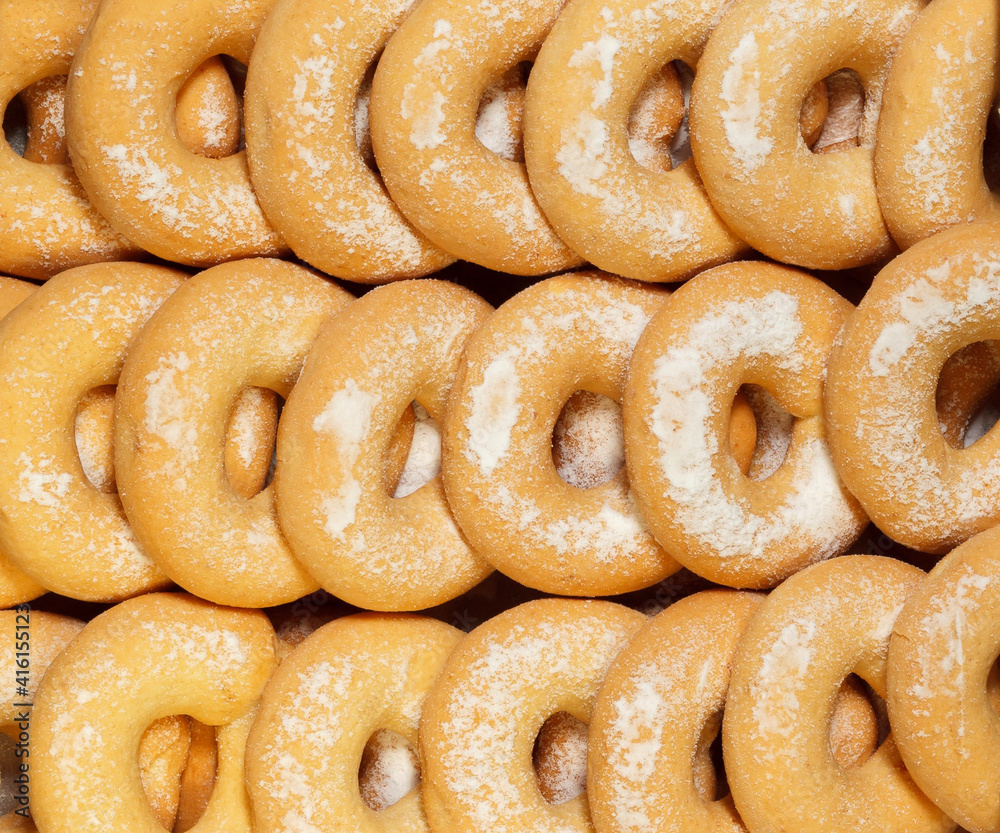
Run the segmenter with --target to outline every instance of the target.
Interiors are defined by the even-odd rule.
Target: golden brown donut
[[[254,186],[265,212],[300,258],[336,277],[372,284],[425,275],[442,269],[455,260],[414,229],[388,196],[379,174],[365,162],[357,133],[367,134],[367,123],[358,105],[359,92],[389,38],[409,11],[410,2],[366,2],[363,13],[349,0],[279,0],[270,13],[254,49],[247,76],[246,123],[248,158]]]
[[[542,213],[530,189],[524,164],[499,157],[476,137],[475,122],[485,90],[517,65],[534,57],[559,11],[563,0],[514,0],[498,6],[486,0],[472,7],[464,0],[428,0],[418,3],[387,44],[372,83],[370,125],[375,156],[389,194],[409,220],[442,250],[491,269],[523,275],[543,275],[583,264],[558,237]]]
[[[240,152],[217,160],[190,153],[172,125],[179,91],[192,72],[208,58],[223,53],[245,62],[273,0],[248,0],[236,6],[217,0],[146,0],[138,5],[130,0],[107,0],[101,3],[74,58],[66,99],[67,141],[77,174],[94,204],[116,229],[142,248],[168,260],[200,266],[248,256],[282,254],[286,249],[278,234],[266,221],[251,188],[245,153]],[[156,46],[129,34],[156,29]]]
[[[901,761],[892,733],[862,766],[845,770],[833,759],[829,728],[837,695],[846,676],[855,672],[881,696],[886,696],[886,656],[893,624],[907,599],[925,577],[919,569],[895,560],[876,556],[845,556],[809,567],[786,580],[764,600],[739,641],[733,663],[723,723],[723,752],[727,775],[736,807],[749,831],[814,833],[852,830],[876,833],[952,832],[955,824],[918,789]]]
[[[934,0],[918,18],[897,52],[885,89],[875,153],[876,178],[879,202],[894,240],[904,249],[940,230],[971,221],[1000,221],[1000,201],[991,191],[984,176],[983,149],[989,115],[995,107],[998,77],[1000,11],[990,0]]]
[[[269,606],[293,600],[317,589],[317,583],[296,559],[278,526],[271,486],[246,501],[226,482],[223,453],[226,427],[236,399],[246,387],[265,387],[287,397],[298,376],[308,350],[326,319],[353,300],[347,292],[301,267],[278,260],[255,259],[224,264],[192,277],[160,308],[131,348],[123,369],[116,402],[115,463],[120,496],[139,542],[170,578],[189,591],[224,605]]]
[[[712,204],[733,232],[771,258],[808,268],[841,269],[875,262],[893,252],[893,244],[881,215],[875,187],[874,134],[884,82],[895,50],[925,0],[862,0],[852,3],[830,0],[790,3],[785,0],[746,0],[730,8],[711,35],[700,61],[692,92],[690,120],[693,155]],[[861,147],[830,155],[811,153],[799,134],[801,103],[815,82],[846,66],[857,71],[867,95]]]
[[[523,584],[546,592],[573,595],[611,595],[650,586],[679,568],[654,539],[636,510],[627,473],[623,469],[610,481],[586,490],[571,485],[558,476],[551,452],[552,432],[567,399],[582,388],[620,401],[632,348],[649,319],[663,303],[667,293],[656,287],[629,282],[592,271],[556,276],[525,289],[503,304],[473,337],[465,351],[443,423],[442,469],[446,493],[457,523],[475,550],[502,572]]]
[[[992,431],[968,448],[956,448],[942,434],[936,400],[940,374],[949,358],[967,345],[1000,337],[996,314],[1000,287],[1000,224],[971,224],[944,231],[913,246],[882,269],[844,329],[830,359],[825,398],[829,441],[840,476],[880,529],[895,540],[919,551],[941,553],[1000,521],[1000,496],[996,461],[1000,452],[1000,432]]]
[[[623,408],[627,466],[638,505],[657,540],[684,566],[713,581],[743,588],[769,588],[808,564],[843,552],[862,533],[868,518],[837,476],[827,444],[823,412],[823,387],[829,351],[852,306],[823,283],[797,270],[760,261],[722,265],[699,275],[673,293],[642,334],[631,361]],[[729,441],[732,403],[741,386],[748,382],[766,388],[796,420],[778,469],[761,481],[743,475],[732,456]]]
[[[554,713],[563,711],[585,723],[589,722],[597,691],[614,657],[647,620],[633,610],[609,602],[565,599],[545,599],[520,605],[486,621],[459,643],[424,705],[419,732],[424,802],[431,830],[452,833],[479,831],[587,831],[592,829],[586,793],[559,805],[549,803],[540,791],[531,755],[542,724]]]
[[[19,157],[8,143],[0,142],[0,263],[0,271],[41,280],[70,267],[106,260],[117,260],[138,256],[139,250],[112,228],[91,203],[69,164],[42,164]],[[23,90],[41,79],[67,74],[83,33],[97,5],[97,0],[5,0],[0,5],[0,113]],[[96,116],[105,117],[106,111],[98,105]]]

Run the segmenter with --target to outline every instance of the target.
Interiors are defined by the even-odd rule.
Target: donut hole
[[[695,749],[692,764],[695,791],[704,801],[713,802],[725,798],[730,792],[724,764],[721,729],[723,714],[721,710],[709,718],[703,727]]]
[[[402,470],[392,492],[394,498],[403,498],[415,492],[424,485],[441,474],[441,428],[422,405],[414,401],[411,405],[413,417],[413,435]],[[401,442],[402,429],[398,429],[395,442]]]
[[[939,375],[935,398],[939,427],[947,443],[957,449],[969,447],[989,433],[1000,417],[1000,342],[984,341],[968,345],[955,352],[944,364]]]
[[[273,390],[256,387],[248,387],[241,392],[235,403],[226,428],[225,441],[224,468],[229,484],[238,495],[248,501],[272,484],[276,467],[276,445],[278,420],[284,405],[284,399]]]
[[[987,701],[996,715],[1000,718],[1000,660],[996,660],[993,664],[990,669],[987,680]]]
[[[17,757],[16,741],[4,731],[0,731],[0,817],[12,812],[21,806],[18,800],[18,793],[19,783],[15,780],[20,772],[19,768],[23,759]],[[13,731],[17,727],[13,727],[7,731]]]
[[[983,168],[984,178],[989,189],[994,192],[1000,189],[1000,110],[996,101],[988,114],[983,147]]]
[[[95,387],[83,397],[78,405],[74,421],[76,446],[81,466],[87,479],[95,489],[107,495],[117,491],[114,464],[114,436],[113,427],[114,403],[116,388],[112,385]]]
[[[3,127],[5,139],[15,154],[23,157],[27,146],[28,138],[28,129],[27,112],[21,99],[18,95],[8,103],[3,114]]]
[[[526,85],[531,66],[531,62],[521,62],[513,67],[486,88],[479,104],[475,127],[475,135],[482,145],[498,156],[508,161],[524,163],[522,118]]]
[[[666,173],[691,157],[690,139],[688,128],[688,107],[694,74],[690,67],[682,61],[672,61],[654,72],[643,86],[631,109],[627,124],[628,146],[633,157],[640,166],[655,173]]]
[[[744,396],[752,411],[756,427],[756,435],[751,460],[746,474],[751,480],[763,481],[775,473],[785,460],[790,443],[795,420],[765,388],[752,384],[746,384],[740,387],[740,393]],[[731,427],[731,440],[737,427],[734,423]]]
[[[888,716],[884,702],[863,679],[852,673],[842,683],[835,700],[830,725],[829,737],[831,754],[841,768],[848,770],[860,767],[872,756],[888,735]]]
[[[552,439],[552,458],[559,476],[569,485],[583,489],[595,488],[613,479],[623,468],[625,460],[621,404],[606,396],[586,390],[578,390],[572,394],[562,409],[554,427]]]
[[[586,788],[588,737],[588,725],[567,712],[561,711],[553,714],[543,724],[535,740],[533,751],[533,764],[539,790],[547,802],[554,805],[564,804],[582,794]]]
[[[212,56],[197,67],[185,81],[178,94],[174,114],[175,125],[180,142],[193,154],[219,160],[245,149],[243,114],[243,97],[247,67],[229,55]]]
[[[825,117],[818,135],[811,142],[804,136],[806,143],[814,153],[822,154],[850,149],[859,146],[866,119],[867,100],[864,86],[858,73],[854,69],[844,68],[832,73],[823,80],[826,92]],[[805,126],[805,112],[810,104],[810,98],[815,88],[803,103],[803,125]]]
[[[368,69],[363,78],[356,97],[354,112],[354,128],[356,144],[360,155],[366,166],[374,172],[378,173],[377,161],[374,154],[370,131],[369,118],[371,91],[374,76],[378,61],[378,57]]]
[[[403,736],[388,730],[378,730],[369,739],[363,751],[358,773],[359,789],[362,800],[373,812],[379,812],[395,804],[420,784],[419,760],[416,752]]]

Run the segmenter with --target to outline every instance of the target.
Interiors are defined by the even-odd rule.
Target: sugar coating
[[[815,654],[812,644],[817,632],[817,623],[811,619],[803,619],[785,625],[764,655],[754,681],[753,691],[755,695],[753,713],[762,734],[775,734],[787,739],[795,732],[799,717],[798,711],[800,707],[799,695],[808,683],[807,672]]]
[[[734,153],[734,159],[745,174],[752,174],[762,166],[774,145],[773,138],[761,136],[760,70],[758,66],[759,54],[755,32],[745,33],[728,57],[728,65],[723,75],[720,97],[727,106],[721,113],[726,137]]]
[[[440,474],[441,470],[441,437],[440,428],[423,406],[414,401],[413,406],[415,418],[414,433],[410,449],[398,484],[393,496],[399,498],[406,497]]]

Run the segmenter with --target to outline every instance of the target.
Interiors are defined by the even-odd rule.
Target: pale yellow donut
[[[992,431],[968,448],[957,448],[943,436],[936,401],[941,370],[952,355],[973,343],[1000,337],[1000,225],[971,224],[944,231],[912,247],[879,272],[867,294],[848,321],[830,358],[825,397],[829,442],[840,476],[880,529],[895,540],[920,551],[940,553],[1000,521],[1000,485],[997,460],[1000,455],[1000,432]]]
[[[278,436],[275,493],[280,524],[297,559],[326,590],[354,605],[371,610],[421,610],[451,600],[480,582],[493,570],[490,564],[470,547],[453,520],[440,476],[405,497],[394,498],[386,477],[386,454],[401,416],[414,400],[440,424],[466,344],[493,310],[483,299],[465,289],[440,280],[402,282],[372,290],[329,321],[317,336],[300,377],[283,410]]]
[[[443,428],[442,472],[448,500],[459,526],[475,550],[512,579],[545,592],[573,595],[611,595],[650,586],[678,569],[678,565],[654,540],[636,509],[625,469],[611,480],[588,490],[574,487],[560,477],[553,462],[551,445],[553,430],[566,401],[580,388],[621,400],[630,353],[644,327],[666,298],[666,291],[592,272],[555,276],[522,291],[502,305],[468,343],[446,412]]]
[[[367,165],[359,147],[358,132],[367,133],[366,113],[358,111],[359,90],[387,41],[409,11],[410,3],[394,0],[366,2],[362,11],[352,0],[278,0],[263,27],[249,65],[245,108],[248,158],[254,186],[265,212],[298,256],[335,277],[367,283],[378,283],[437,272],[455,259],[436,247],[409,223],[390,198],[377,172]]]
[[[748,830],[759,832],[829,833],[849,830],[876,833],[949,833],[956,825],[917,788],[901,761],[892,733],[862,766],[845,770],[833,758],[829,729],[838,692],[846,676],[855,672],[881,696],[886,696],[886,656],[894,623],[908,596],[916,590],[925,575],[915,567],[882,556],[847,556],[811,566],[786,580],[764,600],[739,642],[733,663],[723,722],[723,752],[728,780],[736,807]]]
[[[851,4],[838,0],[745,0],[731,7],[713,32],[701,58],[692,91],[690,115],[692,151],[712,204],[731,229],[755,248],[774,259],[809,268],[840,269],[874,262],[892,253],[893,246],[876,198],[874,167],[874,134],[883,86],[893,53],[925,0],[860,0]],[[866,89],[866,119],[860,147],[829,155],[812,154],[800,136],[799,121],[802,102],[816,81],[845,66],[857,71]]]
[[[0,544],[19,568],[48,589],[73,597],[93,601],[115,601],[169,584],[168,580],[149,558],[133,534],[117,495],[100,491],[87,479],[76,444],[74,428],[79,403],[92,388],[116,383],[129,346],[154,310],[183,282],[184,274],[157,266],[123,263],[90,265],[63,272],[34,293],[0,323],[0,432],[5,440],[0,447]]]
[[[995,105],[998,78],[1000,10],[990,0],[934,0],[919,17],[898,50],[885,90],[875,153],[876,180],[880,205],[894,240],[904,249],[944,228],[971,221],[1000,221],[1000,199],[991,192],[983,174],[983,147],[989,114]]]
[[[915,782],[943,810],[970,831],[1000,830],[1000,775],[995,764],[1000,754],[1000,718],[993,707],[987,683],[1000,653],[1000,529],[994,528],[972,538],[942,559],[908,601],[894,627],[890,644],[887,704],[894,734],[902,757]]]
[[[255,832],[348,829],[364,833],[386,830],[427,831],[421,792],[411,789],[393,805],[375,814],[361,799],[358,774],[366,744],[377,730],[391,730],[415,748],[423,702],[463,633],[448,625],[426,617],[361,614],[333,621],[310,636],[283,661],[265,690],[247,747],[247,785],[253,806]]]
[[[679,58],[695,68],[709,35],[727,3],[723,0],[696,0],[631,0],[609,4],[601,0],[571,0],[561,13],[537,57],[529,79],[525,115],[525,155],[533,192],[558,233],[574,250],[601,269],[635,279],[653,281],[677,281],[707,267],[733,259],[750,248],[728,228],[710,204],[692,159],[672,171],[658,173],[645,169],[632,153],[628,127],[633,106],[651,77],[666,63]]]
[[[534,57],[559,11],[562,0],[512,0],[499,6],[488,0],[470,4],[464,0],[426,0],[417,5],[389,41],[376,70],[372,86],[370,120],[375,157],[389,193],[407,218],[439,247],[452,254],[494,270],[523,275],[540,275],[570,268],[583,262],[558,238],[534,199],[524,164],[504,159],[489,150],[475,135],[475,122],[485,89],[518,64]]]
[[[550,804],[542,795],[532,763],[532,751],[541,726],[552,714],[562,711],[585,723],[589,722],[597,691],[614,657],[647,620],[642,614],[610,602],[561,599],[549,599],[525,603],[485,622],[458,644],[424,706],[420,729],[423,793],[428,820],[434,833],[471,833],[484,830],[547,833],[592,830],[586,793],[559,805]]]
[[[823,386],[829,352],[852,305],[821,282],[796,269],[760,262],[724,264],[697,276],[673,293],[644,331],[631,360],[623,408],[627,467],[638,505],[657,540],[683,565],[712,581],[745,588],[770,588],[809,563],[841,553],[862,533],[868,518],[837,476],[827,443],[823,412]],[[730,451],[731,406],[741,386],[748,382],[766,388],[795,419],[789,443],[777,471],[761,480],[743,475]]]
[[[215,791],[202,821],[204,830],[251,831],[250,810],[243,781],[243,747],[257,701],[275,666],[275,635],[262,612],[221,608],[184,595],[152,594],[124,602],[95,618],[50,666],[36,696],[32,722],[32,808],[40,830],[49,833],[124,830],[146,833],[163,833],[142,793],[137,753],[142,733],[152,721],[174,714],[189,714],[203,723],[219,726],[220,769]]]
[[[224,605],[269,606],[293,600],[317,589],[317,583],[295,559],[278,526],[271,486],[249,500],[240,497],[226,480],[224,465],[225,432],[236,399],[246,387],[265,387],[287,397],[296,380],[308,350],[325,320],[353,299],[347,292],[301,267],[278,260],[260,259],[223,264],[191,278],[161,307],[129,350],[116,397],[115,464],[121,499],[139,542],[170,578],[189,591]]]
[[[75,56],[69,80],[66,103],[67,140],[74,166],[93,203],[115,228],[142,248],[166,259],[194,265],[206,265],[242,257],[283,253],[286,247],[264,217],[251,188],[245,153],[240,152],[219,160],[193,154],[183,144],[173,122],[178,94],[189,75],[208,58],[223,53],[245,62],[273,0],[248,0],[236,6],[217,0],[103,0]],[[155,39],[135,37],[134,32],[155,32]]]
[[[111,227],[92,205],[69,164],[43,164],[20,158],[6,141],[0,145],[0,271],[41,280],[67,268],[93,262],[136,257],[140,251]],[[17,94],[40,79],[66,74],[98,0],[4,0],[0,5],[0,115]],[[95,115],[105,117],[104,107],[98,106]]]

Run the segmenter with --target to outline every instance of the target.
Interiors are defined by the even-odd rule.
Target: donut
[[[283,661],[266,688],[247,746],[247,788],[251,799],[255,832],[348,829],[360,831],[401,830],[428,830],[420,791],[412,789],[413,768],[403,761],[400,773],[411,777],[392,786],[399,800],[376,814],[363,800],[359,786],[359,770],[366,745],[377,730],[388,730],[416,748],[418,723],[427,694],[462,635],[457,629],[432,619],[409,615],[359,614],[334,621],[315,632]]]
[[[475,122],[486,89],[521,62],[532,60],[562,6],[562,0],[513,0],[500,7],[486,0],[471,6],[464,0],[431,0],[417,4],[387,43],[373,78],[369,119],[375,157],[389,194],[409,221],[439,247],[453,255],[494,270],[527,276],[542,275],[581,265],[582,261],[562,242],[543,215],[533,195],[524,164],[499,157],[475,136]]]
[[[956,448],[942,435],[936,403],[939,376],[948,358],[968,345],[1000,336],[996,321],[1000,258],[1000,225],[973,224],[944,231],[913,246],[879,272],[861,303],[849,319],[830,358],[825,402],[830,446],[839,474],[882,532],[903,544],[924,552],[943,553],[974,534],[1000,522],[1000,497],[995,461],[1000,453],[1000,433],[992,431],[969,448]]]
[[[769,588],[808,564],[843,552],[862,533],[868,518],[838,478],[825,437],[823,387],[827,359],[837,333],[853,307],[821,282],[795,269],[758,261],[721,265],[698,276],[673,293],[644,331],[632,356],[623,406],[626,457],[631,483],[640,511],[660,544],[683,565],[709,580],[740,588]],[[795,420],[783,459],[775,472],[761,481],[743,476],[729,449],[730,409],[738,390],[745,382],[765,387]]]
[[[532,751],[541,726],[555,712],[564,712],[588,724],[598,688],[615,656],[647,620],[642,614],[610,602],[569,599],[545,599],[526,603],[497,615],[471,632],[456,647],[424,705],[420,728],[420,746],[424,803],[431,829],[464,833],[474,831],[591,831],[586,793],[560,805],[550,804],[541,793],[532,761]]]
[[[787,579],[763,601],[739,641],[733,661],[722,729],[724,762],[735,805],[747,828],[753,831],[795,830],[804,833],[853,830],[883,833],[954,830],[954,824],[917,788],[901,761],[891,732],[871,757],[861,766],[847,771],[833,759],[829,728],[836,696],[845,678],[852,672],[867,682],[879,696],[886,696],[886,656],[893,624],[909,595],[914,592],[925,575],[915,567],[881,556],[848,556],[813,565]]]
[[[40,829],[54,833],[115,830],[162,831],[142,792],[137,755],[141,736],[150,722],[173,714],[187,714],[204,723],[219,727],[219,772],[215,792],[202,820],[205,829],[251,830],[250,811],[243,784],[244,765],[243,752],[249,722],[262,691],[275,666],[275,637],[265,615],[258,611],[226,609],[180,594],[152,594],[123,602],[93,619],[66,650],[51,664],[37,692],[32,719],[32,810]]]
[[[763,598],[758,594],[727,590],[707,590],[680,600],[649,622],[617,657],[599,691],[590,726],[589,801],[596,829],[604,833],[636,833],[640,831],[745,830],[732,800],[720,782],[708,751],[720,731],[731,665],[739,639]],[[878,737],[877,718],[860,685],[849,676],[837,694],[830,723],[830,741],[833,758],[844,769],[862,764],[876,749]]]
[[[874,132],[886,77],[893,54],[924,0],[863,0],[847,4],[834,0],[790,4],[784,0],[748,0],[729,9],[713,32],[700,59],[689,108],[693,156],[713,206],[733,232],[770,258],[807,268],[840,269],[876,262],[892,253],[894,247],[879,208],[874,175]],[[811,153],[800,137],[799,120],[802,101],[816,81],[847,65],[858,73],[867,94],[860,146],[830,155]]]
[[[117,495],[95,489],[83,470],[73,430],[79,403],[91,388],[116,384],[128,348],[155,308],[183,282],[182,273],[152,265],[121,263],[88,265],[63,272],[35,292],[0,323],[0,432],[5,440],[0,447],[0,511],[0,545],[16,566],[44,587],[70,597],[92,601],[115,601],[167,585],[168,580],[147,556],[133,534]]]
[[[275,255],[287,251],[279,236],[267,222],[252,191],[244,152],[239,152],[220,160],[193,154],[183,145],[173,122],[178,93],[187,78],[208,58],[224,52],[245,63],[272,0],[249,0],[236,6],[217,0],[148,0],[140,4],[125,0],[102,1],[76,53],[65,96],[67,141],[76,172],[94,205],[120,233],[149,252],[166,259],[199,267],[252,255]],[[136,32],[156,32],[155,38],[135,38]]]
[[[526,94],[524,149],[532,189],[553,227],[572,249],[599,268],[634,279],[663,282],[682,280],[700,270],[736,258],[749,247],[731,232],[710,204],[692,160],[671,171],[655,172],[646,169],[634,155],[628,131],[633,106],[655,72],[677,58],[695,67],[708,36],[726,4],[724,0],[705,3],[686,0],[665,4],[655,0],[629,0],[611,5],[601,0],[573,0],[561,13],[533,65]]]
[[[470,340],[445,413],[442,440],[442,473],[448,501],[457,523],[475,551],[515,581],[544,592],[571,595],[612,595],[652,585],[679,568],[654,540],[636,510],[625,470],[596,488],[580,489],[560,479],[550,451],[554,427],[568,398],[582,388],[620,401],[631,350],[650,317],[662,305],[667,293],[655,287],[632,283],[592,271],[553,277],[525,289],[503,304]]]
[[[875,157],[878,198],[887,224],[896,242],[904,249],[940,230],[971,221],[1000,221],[1000,200],[992,194],[984,175],[983,150],[988,118],[995,105],[1000,41],[996,38],[1000,17],[994,4],[981,0],[936,0],[921,14],[898,50],[885,90],[883,108],[879,121]]]
[[[8,143],[0,141],[0,240],[0,272],[43,280],[67,268],[104,260],[119,260],[138,256],[139,250],[113,229],[90,202],[69,164],[43,164],[20,158]],[[98,1],[94,0],[5,0],[0,6],[0,114],[20,92],[41,79],[66,74]],[[107,113],[101,105],[95,115],[103,118]]]
[[[344,279],[372,283],[426,275],[448,266],[454,259],[413,228],[391,200],[377,172],[367,165],[358,142],[358,95],[364,81],[386,43],[409,10],[409,3],[383,1],[366,4],[360,15],[350,0],[281,0],[274,5],[260,34],[248,68],[245,111],[248,159],[254,187],[264,211],[297,255],[325,272]],[[367,133],[367,125],[362,119],[360,130]]]
[[[908,600],[896,622],[889,648],[887,707],[901,756],[918,787],[941,809],[964,827],[976,831],[1000,829],[1000,778],[994,765],[1000,752],[1000,728],[988,686],[1000,648],[997,612],[1000,607],[1000,572],[996,561],[1000,542],[1000,528],[992,528],[973,537],[942,559]]]
[[[491,312],[489,305],[470,291],[440,280],[402,282],[373,290],[333,318],[320,330],[300,377],[285,406],[279,428],[275,490],[279,522],[296,557],[327,591],[350,603],[370,610],[421,610],[452,599],[484,580],[493,568],[471,548],[454,523],[439,476],[407,497],[394,498],[385,481],[386,450],[402,413],[415,400],[440,424],[465,345]]]
[[[264,387],[286,397],[323,322],[353,299],[346,291],[298,266],[278,260],[254,259],[224,264],[202,272],[184,283],[157,312],[132,345],[121,375],[116,404],[115,464],[120,497],[139,542],[164,572],[185,590],[220,604],[251,607],[269,606],[291,601],[316,590],[318,585],[296,560],[278,527],[272,486],[246,501],[226,483],[223,463],[225,430],[237,396],[248,387]]]

